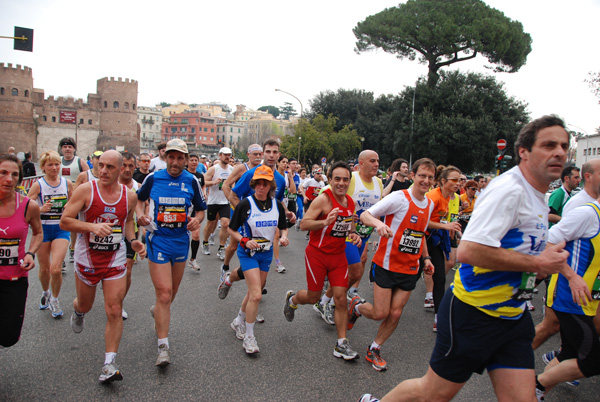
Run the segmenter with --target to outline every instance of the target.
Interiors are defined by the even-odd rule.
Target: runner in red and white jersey
[[[358,358],[358,354],[351,348],[346,336],[347,315],[346,310],[347,303],[346,294],[348,283],[348,269],[345,255],[346,237],[360,246],[361,239],[356,233],[353,220],[354,208],[354,203],[351,197],[346,194],[350,182],[351,170],[345,162],[337,162],[330,168],[329,175],[331,188],[326,190],[314,200],[301,223],[301,229],[310,231],[310,239],[305,254],[306,272],[308,289],[297,292],[288,291],[285,298],[284,315],[288,321],[292,321],[298,305],[316,303],[320,298],[325,278],[328,277],[336,304],[336,308],[334,317],[337,331],[337,342],[333,352],[334,356],[350,360]]]
[[[81,185],[75,190],[62,215],[60,225],[61,229],[78,233],[75,256],[76,284],[77,296],[73,302],[74,311],[71,317],[71,326],[75,333],[80,333],[84,326],[84,314],[91,310],[94,302],[97,284],[102,281],[107,322],[105,333],[105,357],[104,364],[99,380],[103,382],[110,382],[122,379],[122,374],[116,365],[115,360],[123,329],[122,310],[122,302],[126,291],[125,239],[129,239],[134,250],[143,258],[146,253],[142,242],[134,238],[135,233],[133,217],[134,209],[137,203],[137,195],[116,181],[123,168],[123,158],[119,152],[111,150],[104,153],[99,160],[100,178]]]

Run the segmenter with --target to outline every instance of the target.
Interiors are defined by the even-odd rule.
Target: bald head
[[[111,150],[104,152],[100,157],[100,162],[105,161],[107,161],[105,163],[111,162],[111,164],[115,164],[116,166],[120,168],[123,164],[123,158],[121,154],[117,151],[113,150]]]
[[[370,182],[372,178],[378,174],[379,164],[379,158],[377,152],[370,150],[365,150],[360,153],[358,158],[359,166],[358,170],[360,175],[362,179]]]

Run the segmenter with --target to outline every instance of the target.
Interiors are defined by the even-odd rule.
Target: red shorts
[[[323,252],[318,248],[309,244],[306,249],[305,254],[305,259],[307,283],[308,290],[314,292],[319,292],[323,289],[325,277],[327,277],[331,286],[348,288],[348,266],[346,256],[344,251],[338,254],[328,254]]]
[[[84,283],[89,286],[95,287],[100,281],[105,280],[114,280],[119,279],[125,276],[127,272],[126,265],[122,265],[117,267],[103,268],[90,267],[86,267],[80,264],[76,264],[75,271],[80,280]]]

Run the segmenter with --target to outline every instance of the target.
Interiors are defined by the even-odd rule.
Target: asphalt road
[[[21,340],[13,347],[0,350],[0,401],[158,400],[199,401],[356,401],[361,394],[368,392],[381,397],[401,380],[424,375],[435,340],[432,330],[433,311],[423,309],[424,285],[420,280],[407,306],[396,331],[382,348],[382,355],[388,362],[388,371],[376,372],[363,357],[376,332],[378,323],[361,317],[349,335],[350,344],[360,353],[360,360],[348,362],[335,358],[332,353],[336,337],[334,327],[326,324],[310,306],[300,306],[292,323],[286,321],[282,312],[285,292],[289,289],[297,290],[306,287],[303,251],[306,244],[303,233],[290,231],[291,246],[282,249],[282,261],[287,268],[285,275],[271,270],[260,310],[267,322],[256,325],[255,332],[261,352],[258,356],[248,357],[229,326],[236,315],[246,290],[244,282],[236,283],[225,300],[218,299],[216,291],[218,285],[220,264],[213,246],[211,256],[200,255],[201,273],[187,269],[178,295],[172,307],[170,340],[173,364],[162,370],[154,366],[157,351],[153,320],[148,309],[154,302],[154,293],[146,260],[134,265],[133,283],[124,305],[129,317],[125,324],[117,361],[125,379],[107,386],[98,383],[98,378],[103,363],[105,318],[102,291],[98,289],[95,307],[86,315],[85,330],[79,334],[72,332],[69,323],[75,291],[72,264],[68,264],[69,272],[63,276],[64,282],[60,298],[65,314],[62,319],[53,319],[49,311],[39,311],[38,306],[41,289],[37,276],[37,268],[31,272],[29,294]],[[561,384],[547,396],[546,401],[597,401],[600,381],[597,377],[581,381],[579,388]],[[488,375],[474,375],[456,397],[455,401],[492,401],[496,399]],[[541,354],[560,345],[556,335],[536,352],[536,369],[543,370]],[[536,296],[533,303],[537,308],[533,315],[536,323],[541,320],[542,296]],[[360,289],[364,298],[373,300],[366,275]]]

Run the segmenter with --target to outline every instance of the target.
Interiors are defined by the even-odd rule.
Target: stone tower
[[[10,146],[15,147],[17,152],[32,152],[35,159],[36,155],[36,125],[35,116],[33,116],[33,80],[31,68],[18,65],[14,67],[9,63],[6,67],[4,63],[0,63],[0,153],[5,153]]]
[[[140,144],[139,131],[137,121],[137,105],[138,81],[126,79],[123,81],[121,77],[116,80],[112,76],[110,79],[106,78],[99,79],[97,82],[97,94],[99,98],[101,111],[100,116],[100,134],[97,141],[97,149],[114,149],[121,150],[121,148],[135,154],[139,154]]]

